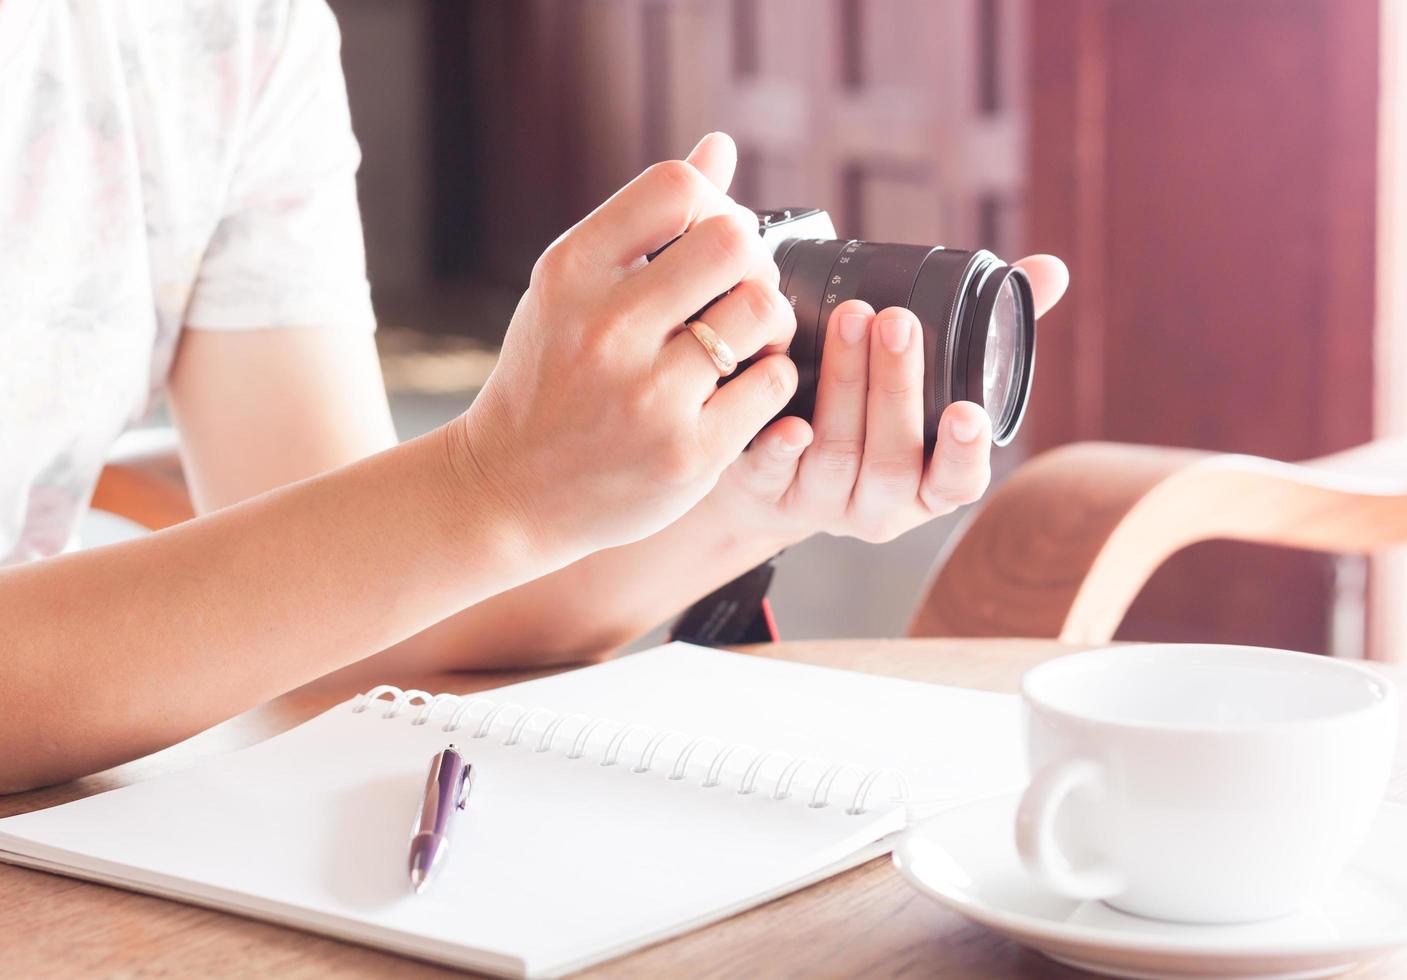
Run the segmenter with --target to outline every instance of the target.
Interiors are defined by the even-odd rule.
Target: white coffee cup
[[[1296,911],[1338,873],[1362,841],[1384,798],[1396,741],[1397,695],[1391,683],[1363,666],[1319,656],[1259,648],[1194,644],[1132,646],[1074,654],[1033,668],[1022,681],[1027,750],[1033,778],[1018,807],[1017,848],[1026,867],[1049,888],[1075,899],[1100,899],[1122,911],[1158,919],[1208,923],[1250,922]]]

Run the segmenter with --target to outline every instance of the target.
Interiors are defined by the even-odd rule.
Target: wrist
[[[502,545],[522,581],[537,577],[569,562],[573,556],[557,553],[562,550],[554,546],[541,523],[533,520],[518,490],[512,484],[512,478],[492,463],[493,454],[486,451],[482,438],[471,425],[467,415],[461,415],[442,426],[433,435],[437,442],[451,537],[470,550],[475,549],[487,534]]]

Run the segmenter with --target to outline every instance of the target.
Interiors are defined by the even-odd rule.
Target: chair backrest
[[[1231,539],[1341,553],[1369,553],[1407,541],[1407,442],[1382,442],[1304,463],[1290,464],[1247,456],[1107,443],[1079,443],[1040,455],[1023,466],[968,517],[942,554],[909,630],[913,636],[1023,636],[1056,638],[1071,644],[1101,644],[1111,640],[1127,609],[1154,571],[1173,553],[1202,540]]]

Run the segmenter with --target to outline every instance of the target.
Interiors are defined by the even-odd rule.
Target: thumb
[[[1068,269],[1059,258],[1049,255],[1033,255],[1020,260],[1013,264],[1025,271],[1029,279],[1034,299],[1036,316],[1041,317],[1058,302],[1067,289],[1070,279]]]
[[[701,172],[721,191],[726,193],[733,178],[737,162],[737,148],[731,137],[722,132],[712,132],[703,137],[685,159]]]
[[[753,497],[772,503],[780,501],[795,479],[801,454],[813,440],[813,433],[809,425],[800,418],[788,416],[775,422],[762,431],[733,466],[734,476],[742,488]]]

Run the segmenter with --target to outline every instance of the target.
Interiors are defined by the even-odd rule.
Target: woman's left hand
[[[818,532],[882,542],[982,496],[990,477],[991,423],[982,407],[968,401],[951,404],[942,415],[935,452],[924,466],[922,387],[924,370],[919,322],[911,311],[895,307],[875,313],[866,303],[851,300],[834,310],[827,332],[813,423],[794,417],[781,418],[761,432],[747,451],[727,469],[707,501],[734,532],[778,540],[783,546]],[[1057,302],[1069,282],[1066,268],[1057,257],[1038,255],[1016,262],[1030,277],[1038,317]]]

